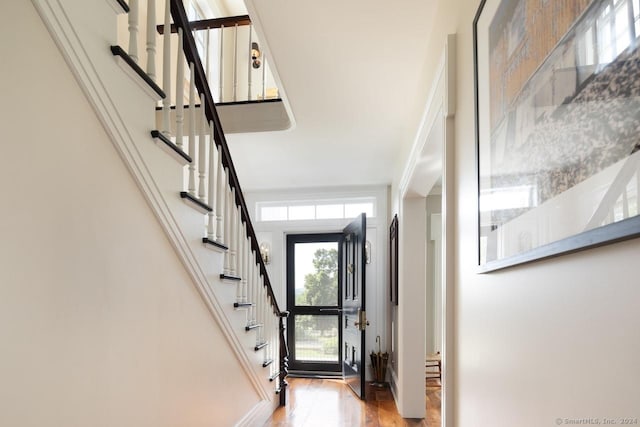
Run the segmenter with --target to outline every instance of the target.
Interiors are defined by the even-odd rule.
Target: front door
[[[342,368],[344,380],[361,399],[365,399],[365,369],[366,364],[365,337],[365,329],[367,324],[365,308],[365,268],[366,216],[364,212],[343,230],[342,247],[342,297],[342,314],[343,318],[342,327]]]
[[[298,375],[335,375],[339,377],[341,372],[340,339],[341,326],[340,305],[340,244],[342,237],[340,232],[330,234],[299,234],[287,236],[287,277],[288,297],[287,306],[290,313],[288,318],[289,372]]]

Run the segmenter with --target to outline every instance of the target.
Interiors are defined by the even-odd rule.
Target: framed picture
[[[389,252],[390,256],[390,269],[389,267],[390,275],[390,300],[396,305],[398,305],[398,218],[395,214],[390,226],[390,248]]]
[[[490,271],[640,236],[639,198],[640,191],[640,0],[482,0],[473,24],[474,42],[479,228],[479,263],[481,271]]]

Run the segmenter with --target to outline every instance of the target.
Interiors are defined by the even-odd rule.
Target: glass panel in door
[[[290,312],[288,327],[288,339],[291,352],[289,365],[291,373],[318,373],[339,372],[341,356],[339,343],[341,338],[339,254],[340,250],[340,234],[306,234],[304,235],[288,235],[287,240],[287,305]]]

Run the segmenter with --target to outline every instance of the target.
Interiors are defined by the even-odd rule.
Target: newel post
[[[286,380],[288,373],[288,362],[289,352],[287,343],[285,337],[286,322],[289,315],[289,311],[284,311],[279,314],[280,319],[279,326],[279,340],[280,344],[279,349],[280,368],[279,383],[279,402],[280,406],[286,406],[286,398],[288,383]]]

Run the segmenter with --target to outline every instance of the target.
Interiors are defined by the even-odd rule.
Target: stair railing
[[[269,87],[269,82],[273,82],[273,77],[270,70],[266,54],[261,47],[249,15],[189,21],[189,27],[192,32],[204,32],[201,56],[204,64],[206,77],[211,84],[217,76],[217,93],[213,93],[217,103],[273,100],[278,99],[278,90],[274,87]],[[217,54],[214,59],[211,47],[212,34],[216,34],[213,41],[217,41]],[[167,24],[156,25],[158,33],[163,35]],[[169,27],[172,33],[177,33],[177,26],[173,24]],[[227,37],[232,37],[233,43],[226,46]],[[238,44],[239,37],[243,39],[244,43]],[[212,61],[216,67],[211,66]]]
[[[280,404],[284,406],[286,399],[288,350],[284,330],[288,312],[280,310],[277,303],[230,153],[192,30],[194,26],[188,20],[182,0],[165,0],[164,27],[176,28],[178,45],[176,61],[172,61],[172,32],[162,32],[162,90],[156,84],[156,0],[147,0],[146,21],[146,71],[139,64],[138,42],[140,5],[138,0],[130,0],[128,21],[129,37],[129,54],[125,61],[133,63],[137,73],[144,74],[143,78],[156,86],[155,90],[162,99],[162,130],[151,133],[157,143],[184,165],[188,165],[185,181],[185,190],[179,195],[206,216],[206,225],[203,230],[203,243],[224,252],[224,266],[219,278],[236,284],[236,308],[247,308],[246,331],[255,330],[256,340],[254,350],[263,352],[263,367],[269,368],[269,380],[276,383],[275,391],[280,394]],[[171,119],[170,93],[174,82],[176,101],[185,99],[185,81],[187,81],[189,115],[185,114],[184,102],[175,102],[175,120]],[[112,47],[115,56],[124,50],[118,47]],[[170,77],[175,66],[175,81]]]

